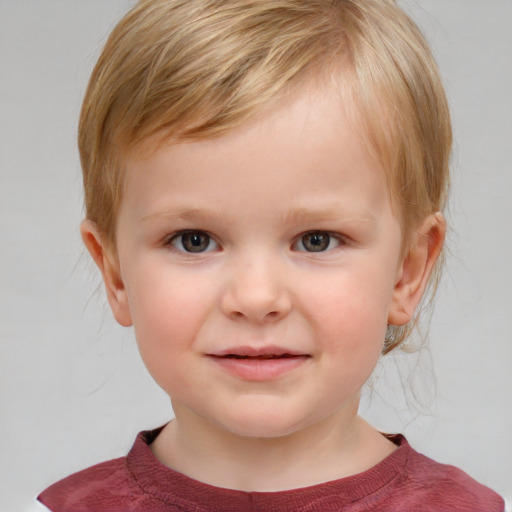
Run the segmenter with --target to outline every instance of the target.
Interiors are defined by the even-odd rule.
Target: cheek
[[[378,281],[380,276],[369,273],[363,273],[347,272],[323,281],[308,287],[307,294],[301,294],[308,299],[304,307],[305,311],[309,312],[310,319],[315,325],[318,332],[322,332],[324,339],[339,340],[339,347],[358,345],[363,341],[370,342],[375,339],[377,344],[382,341],[386,331],[388,314],[392,293],[392,286],[387,282]]]
[[[332,304],[326,307],[326,311],[317,328],[317,338],[322,346],[322,357],[326,366],[326,381],[327,391],[336,389],[343,395],[358,392],[373,372],[382,352],[387,325],[385,316],[368,307],[368,302],[362,297],[355,298],[352,294],[352,300],[349,306]]]
[[[204,308],[207,301],[211,300],[211,294],[202,275],[196,275],[192,272],[178,272],[167,264],[164,258],[154,258],[149,261],[132,266],[140,271],[128,275],[125,280],[130,308],[135,325],[158,328],[168,325],[180,329],[180,323],[184,327],[191,324]]]
[[[164,361],[178,363],[193,347],[198,332],[209,313],[213,299],[211,291],[206,287],[202,279],[191,277],[185,279],[177,273],[159,269],[157,265],[148,266],[144,276],[137,275],[127,279],[127,292],[139,350],[148,368],[161,365]]]
[[[329,385],[339,389],[350,390],[359,389],[370,376],[381,354],[387,327],[388,307],[391,294],[391,286],[382,282],[379,287],[378,275],[351,273],[347,275],[340,275],[335,279],[326,280],[318,286],[309,288],[308,303],[304,305],[304,309],[309,311],[309,322],[314,336],[328,367]]]
[[[352,297],[351,305],[337,304],[327,304],[324,314],[320,316],[316,331],[323,349],[329,356],[345,362],[351,372],[360,367],[365,374],[364,368],[369,368],[371,372],[381,352],[383,345],[387,328],[387,315],[378,308],[372,309],[365,297]]]

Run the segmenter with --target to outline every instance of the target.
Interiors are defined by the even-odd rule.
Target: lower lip
[[[245,380],[257,382],[262,382],[277,379],[305,364],[311,358],[305,355],[303,356],[294,356],[288,357],[267,359],[249,358],[235,358],[210,356],[211,359],[224,370],[236,377]]]

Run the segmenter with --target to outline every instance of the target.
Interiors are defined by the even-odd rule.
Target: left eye
[[[191,231],[189,232],[183,232],[172,237],[168,243],[176,249],[183,252],[192,253],[199,253],[211,251],[217,249],[217,244],[207,233],[200,231]]]
[[[301,236],[298,240],[295,245],[296,250],[310,252],[324,252],[338,247],[341,243],[340,239],[326,232],[310,232]]]

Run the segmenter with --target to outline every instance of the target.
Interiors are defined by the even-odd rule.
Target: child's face
[[[397,297],[403,270],[400,254],[402,235],[399,220],[392,209],[384,172],[379,162],[372,156],[344,114],[340,98],[335,92],[310,88],[262,118],[218,139],[164,146],[146,156],[128,159],[125,188],[116,232],[119,268],[113,263],[110,298],[117,320],[126,325],[133,322],[142,358],[153,377],[171,397],[178,420],[182,414],[244,436],[282,436],[334,417],[356,413],[360,389],[371,373],[381,352],[388,321],[400,306]]]

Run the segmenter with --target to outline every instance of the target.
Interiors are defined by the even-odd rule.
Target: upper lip
[[[262,347],[240,346],[232,347],[227,349],[210,353],[207,355],[215,357],[226,357],[230,356],[243,357],[271,357],[294,356],[309,356],[309,354],[295,350],[273,345],[260,346]]]

